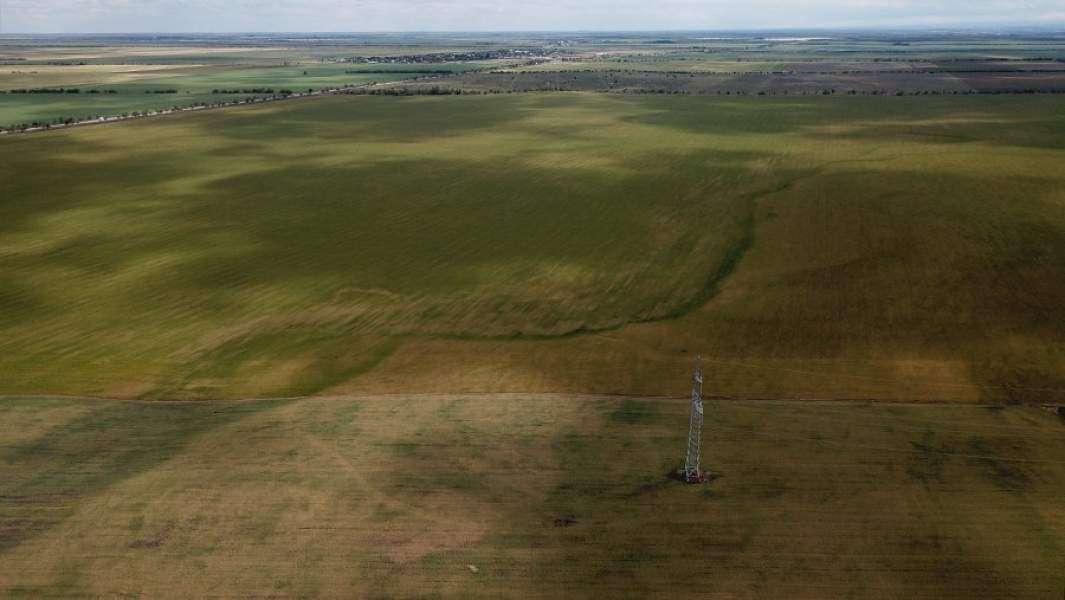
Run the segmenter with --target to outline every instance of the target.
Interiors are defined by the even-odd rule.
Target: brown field
[[[148,403],[7,398],[0,403],[0,595],[7,597],[422,597],[585,597],[708,596],[716,598],[1010,599],[1057,600],[1062,595],[1065,545],[1065,422],[1039,409],[798,402],[709,402],[703,462],[720,476],[705,486],[689,486],[668,478],[682,458],[687,421],[686,400],[516,394],[343,397],[261,402]]]
[[[87,85],[104,85],[114,83],[122,83],[174,75],[192,75],[198,72],[207,72],[209,68],[183,64],[163,65],[34,65],[0,65],[0,90],[4,90],[43,87],[57,87]]]
[[[190,45],[168,46],[132,46],[78,45],[49,47],[36,45],[21,47],[5,47],[0,51],[4,57],[15,57],[35,62],[58,62],[91,60],[117,64],[125,60],[133,62],[148,62],[154,58],[179,57],[194,55],[225,55],[267,52],[278,53],[286,49],[275,47],[258,47],[246,45],[234,46],[220,46],[212,45],[204,46]]]
[[[737,94],[820,94],[827,91],[837,94],[857,93],[864,94],[922,94],[1013,93],[1025,91],[1044,93],[1065,93],[1065,70],[999,72],[933,70],[929,72],[838,70],[808,65],[790,65],[770,74],[759,70],[714,73],[607,70],[595,68],[584,70],[532,70],[472,73],[445,79],[414,84],[398,83],[394,87],[417,90],[433,87],[471,91],[519,92],[530,91],[588,91],[630,93],[664,93],[706,95]]]

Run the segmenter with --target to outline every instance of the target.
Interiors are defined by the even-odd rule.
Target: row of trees
[[[229,89],[219,89],[217,88],[212,90],[211,94],[244,94],[248,95],[253,94],[274,94],[275,90],[272,88],[261,88],[239,89],[235,88]],[[290,95],[296,93],[292,90],[286,89],[282,89],[275,92],[282,95]],[[308,88],[307,93],[314,92],[313,88]]]
[[[77,94],[81,92],[80,88],[30,88],[28,89],[13,89],[8,92],[12,94]]]
[[[453,74],[457,71],[445,69],[406,69],[398,70],[394,69],[371,69],[349,70],[344,71],[345,74],[353,74],[357,75],[366,74],[394,74],[398,73],[405,74]]]
[[[978,95],[1065,94],[1065,88],[1059,89],[972,90],[916,90],[912,91],[864,90],[848,89],[843,91],[834,88],[803,90],[762,90],[758,91],[742,90],[718,90],[711,92],[694,92],[690,90],[647,87],[629,87],[604,91],[609,93],[639,95],[707,95],[730,96],[825,96],[839,95],[860,96],[930,96],[953,95]],[[393,96],[485,95],[542,92],[574,91],[546,85],[539,87],[502,88],[469,89],[469,88],[431,86],[359,88],[348,93],[360,95]]]
[[[119,94],[118,90],[114,89],[92,89],[84,90],[80,88],[29,88],[26,89],[0,90],[0,94],[81,94],[81,93],[93,95],[102,94]],[[172,94],[177,93],[177,89],[170,89],[168,90],[145,90],[145,93],[161,93]]]
[[[464,90],[461,88],[455,88],[435,86],[422,86],[418,87],[394,87],[360,88],[355,93],[361,95],[395,96],[438,95],[459,95],[475,93],[469,90]]]

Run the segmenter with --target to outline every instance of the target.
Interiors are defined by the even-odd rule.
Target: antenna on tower
[[[700,470],[700,453],[703,424],[703,380],[700,363],[700,357],[696,356],[693,377],[692,399],[687,450],[684,471],[685,480],[689,483],[698,483],[704,480],[703,474]]]

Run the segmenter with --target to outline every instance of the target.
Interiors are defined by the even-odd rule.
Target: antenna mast
[[[700,468],[700,450],[703,425],[703,397],[702,393],[703,379],[700,364],[700,357],[697,356],[694,369],[691,410],[687,450],[684,472],[685,480],[690,483],[696,483],[701,482],[703,478]]]

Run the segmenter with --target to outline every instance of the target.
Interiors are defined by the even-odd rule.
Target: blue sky
[[[548,0],[519,2],[514,0],[0,0],[3,33],[139,32],[346,31],[619,30],[876,27],[998,27],[1016,25],[1065,26],[1065,0]]]

